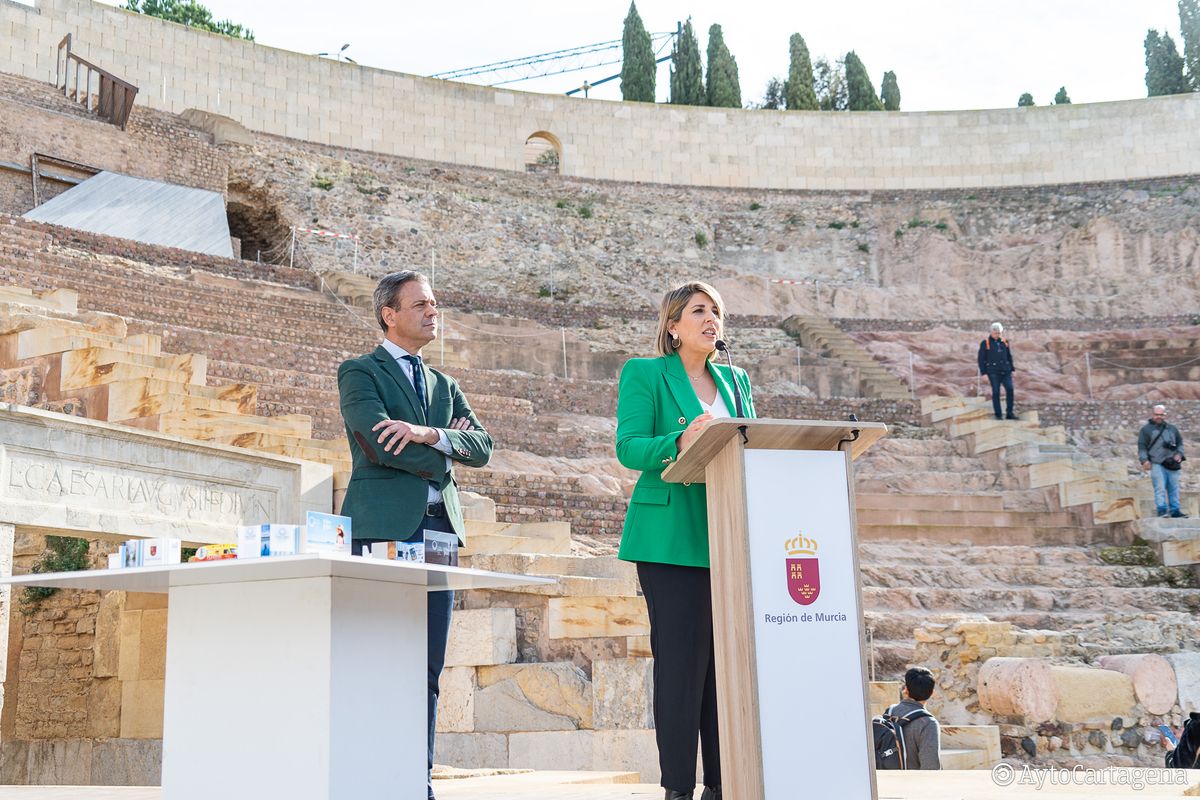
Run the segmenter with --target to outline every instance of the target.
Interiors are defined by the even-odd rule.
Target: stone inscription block
[[[307,509],[327,511],[332,507],[332,479],[330,466],[180,439],[31,408],[0,404],[0,521],[44,533],[95,534],[125,538],[133,536],[170,536],[194,542],[228,542],[236,525],[270,521],[301,522]]]

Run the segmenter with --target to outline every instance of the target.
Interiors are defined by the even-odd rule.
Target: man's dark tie
[[[419,406],[424,416],[428,417],[428,411],[425,378],[422,367],[422,362],[420,356],[414,355],[406,355],[402,357],[411,364],[413,369],[412,376],[414,388],[418,398]],[[433,489],[440,491],[440,485],[434,481],[427,481]]]
[[[406,355],[402,357],[411,364],[413,369],[412,374],[413,385],[418,398],[419,407],[425,415],[428,411],[425,378],[422,367],[422,362],[420,356],[414,355]]]

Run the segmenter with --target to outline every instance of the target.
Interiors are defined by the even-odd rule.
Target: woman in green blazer
[[[623,466],[642,472],[631,496],[618,557],[635,563],[649,613],[654,670],[654,708],[662,781],[667,800],[686,800],[694,797],[697,739],[701,748],[705,788],[701,800],[721,800],[721,786],[714,665],[706,496],[704,484],[667,484],[660,475],[695,440],[709,419],[735,416],[734,381],[741,390],[746,417],[755,416],[747,373],[713,362],[725,315],[721,296],[709,285],[695,280],[667,293],[662,301],[654,358],[628,360],[621,372],[618,398],[616,452]]]

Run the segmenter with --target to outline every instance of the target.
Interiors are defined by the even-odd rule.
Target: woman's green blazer
[[[673,354],[661,357],[633,359],[624,364],[620,377],[617,415],[616,456],[625,467],[642,472],[631,495],[619,552],[619,559],[701,567],[709,567],[706,491],[704,484],[665,483],[661,472],[678,458],[677,439],[690,422],[702,413],[702,408],[679,357]],[[748,376],[745,371],[708,361],[708,367],[731,415],[735,408],[731,378],[739,383],[747,417],[755,417]]]

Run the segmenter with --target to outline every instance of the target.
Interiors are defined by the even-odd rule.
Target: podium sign
[[[866,661],[850,461],[886,433],[886,426],[876,423],[722,419],[714,421],[662,476],[672,482],[706,481],[722,771],[725,794],[738,800],[787,800],[794,797],[835,797],[841,800],[875,800],[877,794],[867,698]],[[737,433],[745,426],[748,444]]]
[[[867,717],[857,588],[858,582],[846,484],[846,456],[843,452],[752,450],[745,453],[746,485],[759,716],[765,798],[805,796],[860,800],[872,798],[871,773],[864,765],[864,721]]]

